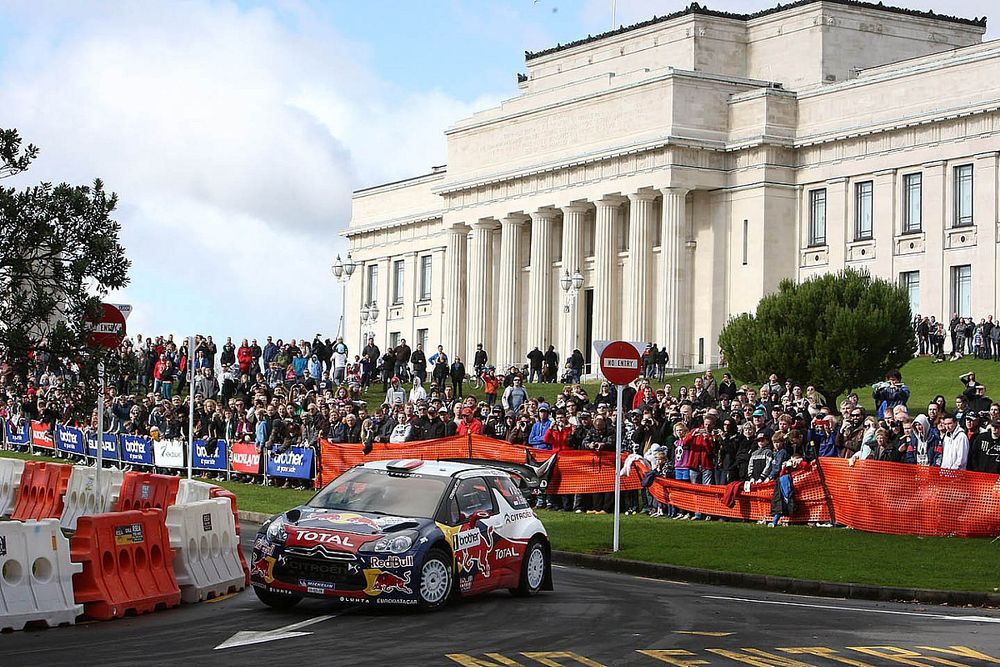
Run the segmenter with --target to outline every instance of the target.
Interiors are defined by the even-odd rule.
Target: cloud
[[[130,322],[159,331],[201,330],[216,335],[267,335],[269,327],[282,327],[284,337],[333,331],[341,295],[328,270],[334,254],[346,250],[338,234],[350,218],[350,192],[357,187],[423,172],[445,160],[444,128],[490,99],[462,102],[438,90],[402,95],[370,70],[364,59],[369,50],[352,43],[302,5],[287,2],[277,8],[245,8],[230,2],[162,3],[41,3],[30,11],[12,7],[0,67],[0,82],[5,92],[3,125],[17,127],[25,139],[42,147],[42,155],[24,181],[52,180],[85,183],[98,176],[120,196],[123,240],[134,263],[131,286],[115,300],[131,299],[137,307]]]

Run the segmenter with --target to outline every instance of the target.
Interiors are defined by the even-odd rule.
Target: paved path
[[[554,573],[556,591],[523,601],[498,592],[429,614],[369,608],[342,609],[319,601],[305,601],[289,613],[266,609],[250,591],[219,601],[105,623],[88,623],[68,628],[0,635],[0,663],[5,667],[48,665],[241,665],[466,665],[477,667],[560,665],[746,665],[792,667],[807,665],[1000,665],[1000,612],[814,598],[650,580],[625,575],[558,567]],[[256,525],[243,525],[245,548],[252,541]]]

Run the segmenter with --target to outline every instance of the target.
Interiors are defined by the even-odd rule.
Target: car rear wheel
[[[541,540],[535,539],[530,542],[522,560],[522,568],[519,586],[510,590],[513,595],[520,597],[528,597],[537,594],[544,584],[546,575],[549,569],[548,554]]]
[[[420,579],[418,587],[419,602],[421,607],[427,610],[437,609],[445,605],[452,592],[454,577],[449,556],[439,549],[431,549],[425,558],[420,570]]]
[[[288,609],[294,606],[301,601],[302,597],[292,593],[286,593],[270,591],[254,586],[253,589],[260,601],[269,606],[276,609]]]

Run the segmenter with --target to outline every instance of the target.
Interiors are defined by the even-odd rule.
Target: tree
[[[833,405],[837,397],[848,390],[881,380],[888,370],[900,367],[913,357],[916,347],[908,296],[904,288],[888,281],[872,277],[867,273],[849,269],[839,273],[822,275],[799,283],[786,279],[780,284],[778,292],[764,297],[758,305],[756,315],[744,314],[731,318],[720,334],[719,344],[735,377],[764,379],[769,373],[810,383]]]
[[[86,318],[98,314],[101,300],[110,290],[125,287],[130,263],[119,240],[120,225],[110,217],[118,202],[115,193],[106,193],[100,179],[91,186],[43,183],[23,189],[0,187],[0,353],[5,351],[15,376],[27,378],[31,359],[73,359],[87,375],[96,367],[96,355],[86,345],[88,333]],[[22,148],[22,141],[17,131],[0,129],[0,179],[26,172],[39,150],[32,145]]]

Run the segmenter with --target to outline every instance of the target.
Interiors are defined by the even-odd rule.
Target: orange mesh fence
[[[965,537],[992,537],[1000,535],[1000,475],[952,470],[917,465],[872,461],[860,461],[849,467],[847,459],[823,458],[821,464],[837,522],[861,530],[883,533]]]
[[[718,485],[701,485],[683,481],[658,478],[649,491],[660,501],[671,504],[687,512],[696,512],[712,516],[755,521],[772,518],[771,504],[776,482],[752,485],[750,492],[740,491],[736,496],[734,505],[730,507],[723,502],[726,486]],[[792,478],[795,492],[796,510],[789,520],[793,522],[831,522],[829,505],[819,471],[814,467],[795,473]]]
[[[349,468],[364,462],[410,458],[420,458],[429,460],[459,458],[475,458],[520,463],[525,463],[528,451],[538,464],[548,459],[553,452],[508,443],[483,436],[473,435],[470,440],[466,435],[440,439],[395,444],[389,443],[375,443],[370,454],[364,455],[361,444],[336,444],[323,440],[321,458],[322,484],[327,483]],[[559,451],[556,466],[549,479],[548,492],[561,494],[606,492],[614,489],[614,454],[610,452],[597,453],[577,450]],[[636,489],[640,487],[641,475],[634,471],[622,478],[622,489]]]
[[[791,522],[833,522],[869,532],[967,537],[994,537],[1000,534],[1000,476],[878,461],[858,461],[852,468],[845,459],[827,458],[793,475],[796,506]],[[553,452],[515,445],[483,436],[459,436],[437,440],[394,444],[376,444],[367,456],[359,444],[335,444],[322,440],[321,481],[324,485],[349,468],[366,461],[411,458],[435,459],[472,458],[524,463],[528,451],[539,464],[549,458]],[[688,512],[745,520],[769,519],[775,482],[753,485],[749,492],[739,491],[731,508],[722,501],[727,487],[658,478],[649,490],[656,498]],[[556,494],[612,492],[614,485],[614,453],[573,450],[559,451],[546,492]],[[622,490],[637,490],[648,466],[641,461],[622,477]]]

